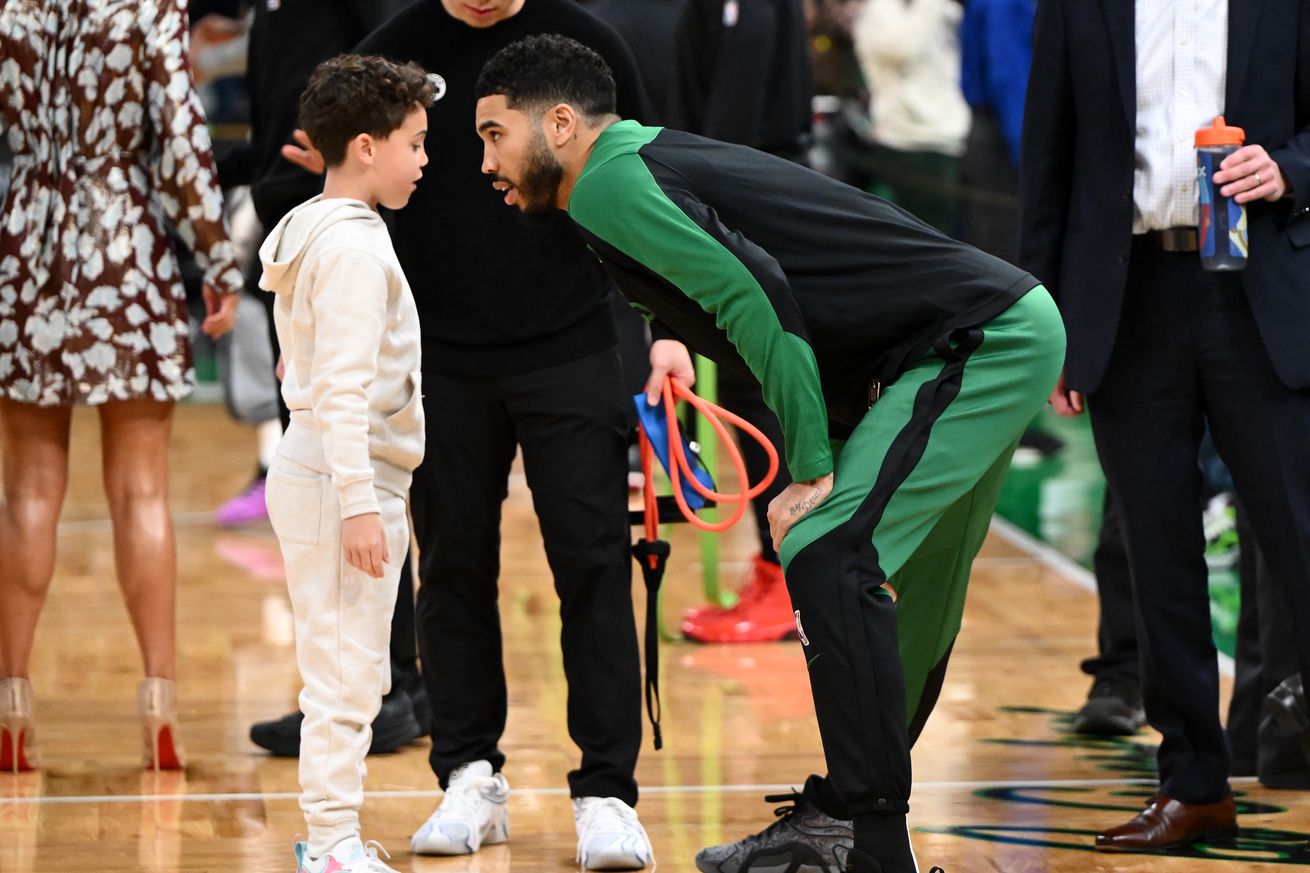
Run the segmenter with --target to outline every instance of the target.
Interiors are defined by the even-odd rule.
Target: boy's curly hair
[[[616,87],[611,69],[599,54],[575,40],[554,33],[525,38],[502,48],[483,66],[476,84],[477,98],[503,94],[509,107],[513,109],[568,103],[589,119],[616,113]]]
[[[436,87],[422,68],[414,63],[398,64],[377,56],[342,54],[323,62],[315,69],[299,102],[299,123],[324,158],[327,166],[339,166],[344,160],[348,143],[362,132],[382,140],[399,128],[413,108],[431,106],[436,96]]]

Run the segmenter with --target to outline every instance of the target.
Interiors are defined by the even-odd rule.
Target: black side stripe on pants
[[[872,543],[872,533],[880,522],[893,495],[906,481],[922,459],[934,424],[959,394],[964,370],[971,355],[982,343],[984,336],[980,328],[956,330],[941,337],[933,344],[933,351],[946,362],[936,378],[922,385],[916,396],[909,420],[892,442],[870,493],[843,528],[843,533],[854,531],[863,535],[860,541],[862,556],[877,565],[880,583],[887,581],[879,563],[876,549]]]

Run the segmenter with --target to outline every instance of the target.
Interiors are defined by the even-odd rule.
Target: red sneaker
[[[736,643],[776,641],[796,636],[794,613],[780,566],[766,561],[757,556],[752,563],[752,576],[742,590],[738,604],[732,608],[711,613],[705,611],[684,619],[681,630],[689,639],[709,643]]]
[[[715,620],[736,609],[743,604],[752,602],[759,597],[762,590],[771,584],[773,575],[780,572],[780,566],[764,560],[762,556],[758,554],[751,559],[750,567],[741,586],[737,592],[737,603],[730,607],[708,604],[684,610],[682,618],[685,624],[689,622],[698,624],[714,618]]]

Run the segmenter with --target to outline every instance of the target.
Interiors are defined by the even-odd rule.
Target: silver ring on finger
[[[1257,171],[1254,175],[1255,181],[1257,186],[1261,185],[1262,183],[1260,175]]]

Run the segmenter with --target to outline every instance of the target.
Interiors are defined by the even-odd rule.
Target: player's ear
[[[567,103],[559,103],[547,111],[546,118],[546,124],[548,136],[557,147],[561,147],[575,137],[580,119],[574,107]]]

